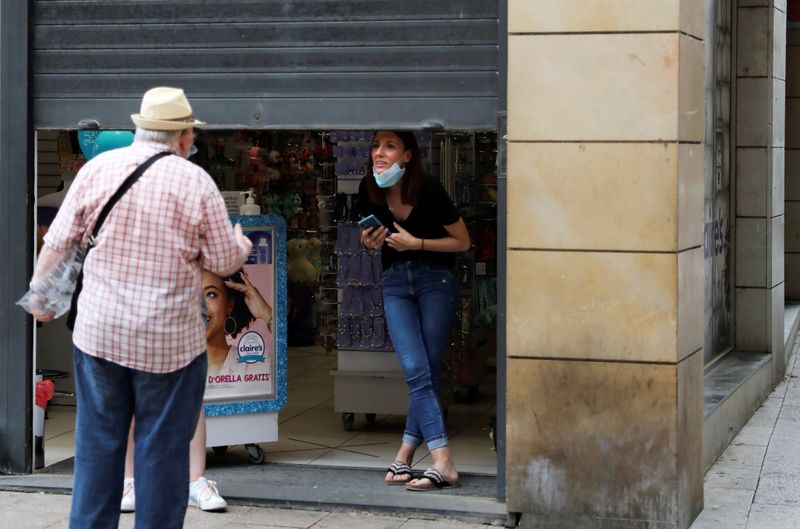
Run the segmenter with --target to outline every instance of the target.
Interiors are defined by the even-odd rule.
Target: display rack
[[[455,271],[459,285],[460,298],[456,326],[451,337],[445,368],[456,401],[471,402],[478,398],[478,384],[488,371],[496,365],[496,218],[497,196],[496,161],[496,133],[456,133],[435,133],[432,143],[432,158],[439,164],[434,168],[439,175],[443,185],[453,199],[470,235],[472,249],[457,256]]]
[[[337,335],[338,360],[337,369],[331,372],[334,377],[334,410],[342,413],[343,428],[348,431],[353,428],[356,413],[364,413],[368,422],[374,421],[377,413],[386,414],[405,414],[407,409],[407,391],[402,371],[392,347],[383,309],[381,282],[381,260],[379,251],[365,249],[360,242],[360,230],[356,224],[340,223],[338,227],[336,251],[338,262],[337,282],[339,297]]]
[[[374,422],[377,414],[406,415],[408,402],[407,390],[402,371],[392,348],[382,306],[380,251],[368,251],[360,244],[360,231],[355,223],[358,217],[358,186],[365,173],[366,163],[370,155],[372,131],[342,131],[330,133],[331,140],[336,142],[333,151],[336,161],[335,169],[338,201],[335,216],[339,219],[336,244],[338,301],[337,344],[338,358],[336,370],[331,371],[334,381],[334,410],[342,414],[342,425],[348,432],[354,428],[356,414],[364,413],[368,423]]]

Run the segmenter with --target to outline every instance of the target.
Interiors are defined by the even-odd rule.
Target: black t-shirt
[[[377,205],[370,202],[366,179],[373,176],[366,176],[360,181],[359,192],[359,204],[360,214],[365,217],[373,213],[390,231],[396,231],[393,224],[396,221],[413,236],[423,239],[439,239],[449,236],[444,226],[455,224],[460,216],[451,199],[439,181],[433,177],[427,176],[420,191],[417,205],[413,207],[407,219],[401,222],[396,220],[387,205]],[[385,270],[394,262],[425,261],[431,264],[452,268],[454,261],[453,253],[412,250],[399,252],[384,244],[382,251],[382,265]]]

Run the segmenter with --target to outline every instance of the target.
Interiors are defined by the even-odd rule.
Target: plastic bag
[[[53,313],[57,319],[70,310],[72,296],[76,286],[77,279],[82,267],[85,254],[82,248],[76,246],[64,255],[62,259],[55,263],[37,283],[31,287],[21,299],[15,302],[29,312],[38,311],[44,313]]]

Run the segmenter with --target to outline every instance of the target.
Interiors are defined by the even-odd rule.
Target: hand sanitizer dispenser
[[[240,215],[261,215],[261,210],[260,206],[254,203],[254,194],[252,189],[244,193],[246,197],[245,204],[240,206]]]

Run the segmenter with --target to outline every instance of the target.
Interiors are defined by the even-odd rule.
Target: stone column
[[[703,251],[704,63],[705,0],[599,0],[509,0],[508,123],[508,316],[507,495],[509,512],[522,512],[521,527],[542,529],[637,528],[686,528],[702,508]]]
[[[800,28],[791,28],[787,30],[786,65],[786,83],[785,178],[785,294],[787,299],[800,300]]]
[[[784,145],[786,86],[786,0],[739,0],[737,10],[737,35],[735,139],[736,151],[735,186],[736,190],[735,249],[735,344],[737,350],[774,353],[775,377],[782,378],[785,369],[784,352]],[[800,252],[800,245],[792,244],[793,248]]]

